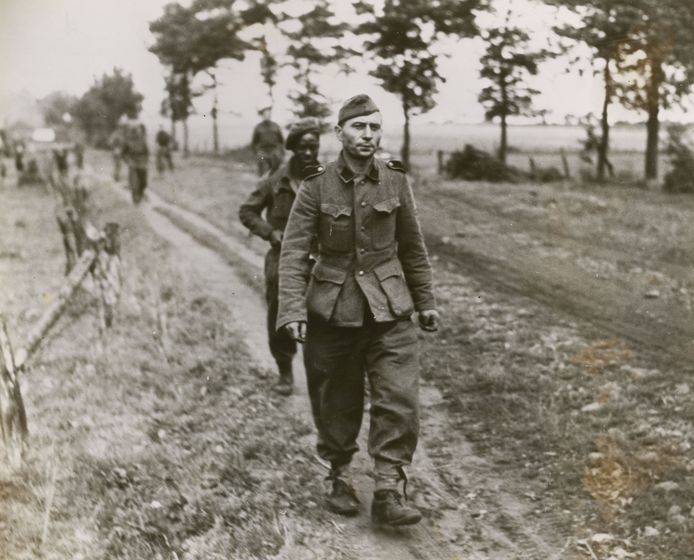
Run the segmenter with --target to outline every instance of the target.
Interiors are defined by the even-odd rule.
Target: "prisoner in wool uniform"
[[[398,525],[418,522],[420,513],[403,505],[397,487],[413,457],[419,430],[417,336],[411,317],[414,311],[420,312],[420,320],[427,330],[435,330],[438,319],[432,288],[431,269],[418,219],[412,190],[403,166],[395,161],[385,163],[374,156],[380,137],[380,113],[369,96],[361,95],[347,101],[340,112],[336,131],[344,147],[339,156],[304,181],[297,195],[285,232],[280,261],[278,328],[286,327],[300,340],[305,327],[305,356],[309,393],[318,436],[317,449],[320,456],[331,464],[332,491],[325,504],[338,513],[351,514],[358,513],[358,501],[346,475],[356,444],[363,414],[365,371],[370,384],[371,418],[368,446],[375,463],[376,492],[372,515],[387,524]],[[314,235],[318,244],[318,260],[309,275],[308,257]]]

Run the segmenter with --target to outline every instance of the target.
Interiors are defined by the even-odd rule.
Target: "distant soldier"
[[[149,149],[147,143],[145,125],[138,123],[130,126],[125,138],[123,149],[123,158],[127,162],[129,169],[129,186],[131,191],[132,199],[135,204],[139,203],[142,199],[147,185],[147,180]]]
[[[15,168],[18,173],[22,173],[25,167],[24,163],[25,147],[24,143],[20,138],[19,140],[15,140],[13,149],[14,153]]]
[[[273,171],[278,168],[282,161],[284,156],[283,147],[283,137],[281,129],[279,125],[271,120],[271,107],[266,107],[259,110],[259,114],[262,120],[254,128],[251,145],[256,157],[258,174],[260,177],[269,171]]]
[[[411,316],[416,310],[422,330],[436,331],[439,319],[433,294],[431,269],[415,206],[412,190],[403,165],[395,160],[386,163],[375,157],[382,135],[380,110],[368,96],[362,94],[347,100],[339,112],[335,133],[343,147],[338,157],[305,179],[295,198],[282,245],[280,264],[278,327],[287,329],[295,340],[303,342],[309,394],[317,433],[317,452],[331,467],[332,490],[326,498],[326,508],[344,515],[357,515],[361,505],[349,480],[349,465],[356,450],[364,408],[365,376],[370,384],[370,420],[368,451],[374,460],[375,490],[371,513],[374,523],[393,526],[416,524],[422,515],[405,501],[406,471],[417,445],[419,425],[417,334]],[[317,261],[311,271],[307,259],[317,239]],[[404,480],[403,495],[397,488]]]
[[[172,172],[174,168],[172,160],[172,139],[170,134],[164,130],[161,124],[155,138],[157,144],[156,163],[158,172],[162,173],[167,165],[169,169]]]
[[[113,178],[115,182],[120,181],[121,166],[123,159],[123,152],[127,130],[127,117],[123,116],[119,121],[117,127],[112,133],[109,139],[109,146],[112,152],[113,164]]]
[[[283,232],[299,185],[307,173],[313,173],[316,169],[320,130],[319,123],[314,119],[302,119],[291,126],[287,137],[286,146],[293,154],[287,163],[281,166],[273,173],[260,181],[257,188],[240,208],[239,215],[242,222],[251,232],[268,241],[270,246],[265,259],[266,299],[268,308],[267,323],[270,349],[279,369],[279,379],[274,388],[276,392],[282,395],[290,395],[293,388],[292,360],[297,350],[296,343],[285,330],[277,331],[275,327],[278,304],[278,265]]]

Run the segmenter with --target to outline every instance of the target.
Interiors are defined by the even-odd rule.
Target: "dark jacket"
[[[241,221],[251,232],[268,241],[273,230],[284,231],[296,193],[297,183],[296,186],[289,175],[289,163],[286,163],[260,181],[257,187],[239,209],[239,216]]]
[[[144,129],[132,129],[127,132],[124,142],[122,154],[128,164],[135,167],[146,168],[148,163],[149,151],[146,136]]]
[[[363,178],[356,177],[340,155],[337,161],[320,168],[317,175],[307,178],[299,190],[285,231],[280,260],[280,289],[277,329],[293,321],[305,321],[310,312],[337,326],[362,326],[367,306],[377,322],[389,321],[410,316],[412,312],[436,308],[432,290],[431,269],[418,220],[412,190],[403,167],[397,162],[383,162],[375,158],[369,171]],[[308,277],[308,255],[314,234],[318,243],[318,261]]]

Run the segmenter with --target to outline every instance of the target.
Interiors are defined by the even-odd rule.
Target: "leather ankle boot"
[[[416,509],[406,504],[397,489],[386,489],[375,491],[373,499],[371,513],[373,523],[377,525],[400,526],[416,524],[421,520],[421,513]]]
[[[291,395],[293,391],[293,373],[291,364],[287,365],[283,364],[279,366],[279,381],[273,386],[273,390],[278,394],[285,396]]]

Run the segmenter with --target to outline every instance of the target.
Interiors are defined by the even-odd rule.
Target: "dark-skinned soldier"
[[[306,173],[316,170],[319,145],[320,130],[318,121],[314,119],[302,119],[291,126],[286,139],[286,148],[293,154],[287,163],[283,164],[273,173],[261,180],[256,188],[240,208],[239,215],[242,222],[251,232],[269,242],[270,246],[265,259],[266,300],[268,309],[267,324],[270,350],[277,364],[279,372],[279,380],[273,389],[282,396],[291,394],[293,387],[292,360],[297,351],[296,343],[285,330],[277,331],[275,327],[278,301],[278,264],[284,229],[298,188]]]
[[[298,193],[284,234],[280,262],[278,328],[288,330],[296,341],[303,342],[309,394],[318,435],[317,452],[331,466],[329,477],[333,485],[325,500],[329,510],[346,515],[355,515],[361,506],[349,479],[348,467],[356,448],[363,413],[365,376],[369,382],[370,406],[369,454],[374,458],[375,489],[371,512],[373,522],[393,526],[416,524],[421,518],[420,512],[406,503],[406,479],[404,468],[410,464],[419,438],[417,333],[410,316],[417,310],[421,329],[436,331],[439,319],[432,290],[431,269],[415,207],[412,189],[402,164],[396,161],[384,162],[374,156],[380,142],[382,117],[378,108],[367,95],[358,95],[346,101],[339,113],[335,132],[343,147],[337,159],[306,178]],[[314,236],[317,236],[317,263],[309,271],[308,256]],[[403,480],[403,495],[398,489]]]

